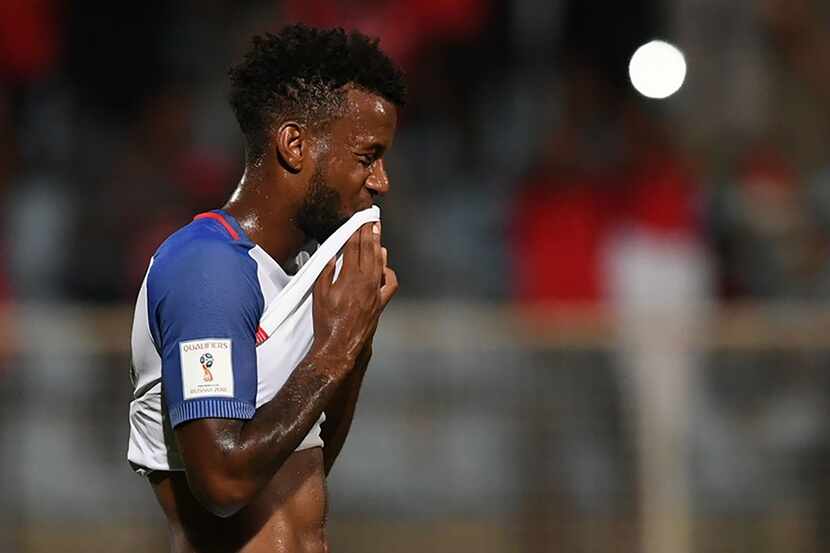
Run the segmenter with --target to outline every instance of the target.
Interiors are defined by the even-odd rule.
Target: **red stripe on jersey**
[[[258,346],[268,339],[268,334],[261,328],[263,327],[258,327],[258,328],[255,335],[256,339],[256,345]]]
[[[238,240],[240,239],[239,235],[236,231],[227,221],[222,215],[214,212],[205,212],[207,213],[202,213],[195,216],[194,219],[195,220],[207,218],[213,219],[217,221],[223,225],[223,226],[234,240]]]

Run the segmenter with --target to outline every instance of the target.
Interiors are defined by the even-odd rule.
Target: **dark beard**
[[[309,186],[309,190],[297,215],[297,225],[306,235],[320,243],[324,242],[332,234],[344,223],[349,219],[340,212],[341,200],[338,192],[327,185],[319,169],[312,176]]]

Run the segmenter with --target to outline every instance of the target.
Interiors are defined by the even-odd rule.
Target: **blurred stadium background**
[[[165,524],[146,484],[129,470],[126,459],[130,311],[148,258],[163,237],[198,212],[221,205],[240,175],[241,140],[226,100],[226,70],[252,35],[293,21],[358,28],[381,38],[382,45],[408,72],[412,96],[388,162],[393,191],[383,202],[384,236],[403,288],[384,320],[351,437],[331,477],[331,543],[336,553],[482,552],[792,553],[830,551],[830,443],[827,424],[830,403],[830,159],[830,4],[819,0],[424,0],[148,1],[128,4],[101,1],[7,0],[0,2],[0,252],[0,552],[162,552],[166,546]],[[628,61],[637,46],[657,37],[670,41],[685,53],[689,75],[679,92],[663,101],[648,100],[634,92],[627,78]]]

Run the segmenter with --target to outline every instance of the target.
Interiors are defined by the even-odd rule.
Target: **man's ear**
[[[306,135],[305,130],[299,123],[292,121],[288,121],[280,125],[275,135],[275,146],[278,162],[287,170],[293,173],[299,173],[302,168],[304,156],[307,152],[307,146],[305,143]]]

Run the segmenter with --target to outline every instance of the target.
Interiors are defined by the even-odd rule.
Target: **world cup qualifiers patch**
[[[184,400],[206,397],[234,397],[234,388],[231,351],[232,339],[202,339],[180,342],[180,355]]]

